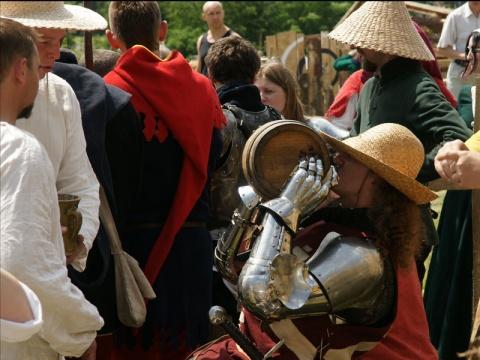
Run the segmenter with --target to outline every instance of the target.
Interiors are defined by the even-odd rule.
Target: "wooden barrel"
[[[300,121],[288,120],[276,120],[268,123],[258,128],[248,139],[243,150],[242,163],[244,174],[248,182],[256,192],[265,201],[279,196],[282,188],[301,158],[307,156],[319,156],[325,169],[330,167],[330,158],[327,146],[320,134]]]

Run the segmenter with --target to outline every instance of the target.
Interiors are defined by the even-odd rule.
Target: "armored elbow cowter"
[[[238,191],[241,201],[237,209],[235,210],[230,224],[217,243],[214,254],[214,262],[217,269],[222,275],[223,278],[236,286],[238,279],[237,269],[235,268],[234,261],[240,246],[243,245],[242,248],[245,252],[250,250],[255,238],[257,227],[260,221],[259,219],[260,213],[257,207],[260,199],[250,186],[239,187]]]

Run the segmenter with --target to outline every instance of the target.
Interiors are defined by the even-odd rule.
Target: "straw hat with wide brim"
[[[420,60],[433,61],[434,57],[414,26],[404,2],[386,1],[367,1],[341,23],[331,32],[327,36],[331,39],[359,48],[368,49],[387,54],[413,59]]]
[[[425,154],[423,146],[416,136],[408,129],[402,125],[391,123],[385,123],[373,127],[355,137],[348,138],[342,141],[324,133],[320,133],[325,141],[333,147],[336,151],[347,154],[367,167],[373,172],[404,194],[416,204],[425,204],[437,198],[436,194],[415,180],[424,161]]]
[[[63,1],[0,1],[0,16],[6,18],[10,18],[30,27],[41,28],[90,31],[95,30],[103,30],[107,28],[108,24],[106,20],[99,14],[91,10],[81,6],[71,5],[65,5]]]

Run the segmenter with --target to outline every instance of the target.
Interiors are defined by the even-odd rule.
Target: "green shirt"
[[[355,61],[353,57],[349,54],[347,53],[341,57],[337,58],[333,61],[333,66],[336,71],[343,71],[347,70],[351,73],[355,72],[361,68],[361,65],[359,61]]]
[[[419,61],[403,58],[397,58],[382,66],[380,78],[377,74],[366,82],[360,94],[357,115],[349,136],[355,136],[374,126],[387,122],[400,124],[406,127],[416,135],[424,146],[426,157],[417,179],[421,184],[440,178],[434,167],[434,157],[445,142],[460,139],[464,141],[472,135],[472,131],[468,129],[458,113],[445,98],[431,76],[424,70]]]

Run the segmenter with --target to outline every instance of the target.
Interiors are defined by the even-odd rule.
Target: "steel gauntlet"
[[[279,198],[273,199],[258,206],[274,214],[282,220],[289,230],[295,233],[301,220],[309,214],[327,197],[331,187],[337,185],[337,173],[332,165],[325,174],[321,160],[317,158],[311,157],[302,159],[288,180]]]

